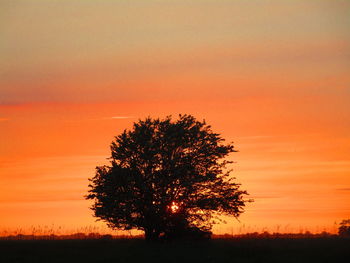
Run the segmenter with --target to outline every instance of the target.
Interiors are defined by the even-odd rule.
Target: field
[[[148,243],[140,239],[92,240],[0,240],[0,262],[43,262],[47,263],[54,262],[164,262],[168,263],[175,262],[237,262],[241,263],[250,262],[331,262],[349,262],[350,256],[350,239],[334,237],[329,238],[300,238],[296,239],[282,238],[252,238],[218,239],[197,242],[195,241]]]

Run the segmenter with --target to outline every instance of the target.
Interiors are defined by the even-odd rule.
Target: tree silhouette
[[[340,227],[338,229],[338,233],[340,236],[349,237],[350,237],[350,219],[346,219],[348,220],[342,220],[341,224],[340,222]]]
[[[224,140],[219,134],[213,132],[205,122],[200,122],[190,115],[179,115],[179,119],[173,122],[170,116],[163,120],[147,118],[134,123],[132,130],[126,130],[115,138],[111,145],[111,152],[110,165],[96,167],[96,174],[90,181],[88,199],[93,199],[94,203],[91,208],[95,216],[107,223],[109,227],[126,230],[137,229],[144,231],[147,240],[156,240],[161,236],[172,238],[187,236],[208,236],[213,225],[219,219],[217,215],[230,215],[237,217],[244,211],[245,201],[243,197],[248,193],[239,189],[240,184],[234,182],[234,178],[230,178],[230,171],[226,171],[226,164],[233,163],[224,159],[227,155],[235,151],[233,144],[223,144]]]

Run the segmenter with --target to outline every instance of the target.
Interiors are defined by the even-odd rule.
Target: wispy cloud
[[[10,119],[6,118],[1,118],[0,116],[0,123],[2,121],[6,121]]]
[[[272,199],[279,198],[283,198],[283,196],[275,195],[276,196],[270,195],[251,195],[250,197],[254,199]]]
[[[115,119],[126,119],[133,118],[135,117],[129,116],[114,116],[110,118]]]
[[[136,118],[132,116],[113,116],[111,117],[106,117],[94,118],[79,120],[82,121],[87,120],[92,121],[107,120],[120,120],[127,119]]]
[[[258,135],[256,136],[244,136],[239,138],[242,139],[259,139],[272,138],[277,136],[261,135],[262,136]]]
[[[299,137],[306,137],[318,135],[318,133],[301,133],[297,134],[281,134],[275,135],[277,134],[271,135],[260,135],[244,136],[238,138],[242,139],[263,139],[278,138],[282,138]]]
[[[342,191],[350,191],[350,188],[339,188],[335,190]]]

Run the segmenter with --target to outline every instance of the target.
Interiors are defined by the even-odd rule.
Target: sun
[[[178,211],[179,207],[174,201],[173,201],[170,207],[172,213],[176,213]]]

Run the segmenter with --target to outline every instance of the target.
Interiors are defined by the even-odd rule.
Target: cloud
[[[350,188],[339,188],[335,190],[342,191],[350,191]]]
[[[86,119],[85,120],[93,121],[104,120],[118,120],[129,119],[134,118],[136,117],[128,116],[113,116],[111,117],[105,117]]]
[[[10,119],[6,118],[1,118],[0,116],[0,122],[3,121],[8,121]]]
[[[254,195],[250,196],[254,199],[271,199],[278,198],[282,198],[282,196],[265,195],[256,195],[252,196]]]
[[[135,117],[129,116],[114,116],[110,118],[115,119],[126,119],[133,118]]]
[[[263,135],[259,136],[261,135],[257,135],[255,136],[244,136],[239,138],[242,139],[260,139],[271,138],[276,137],[278,136]]]

